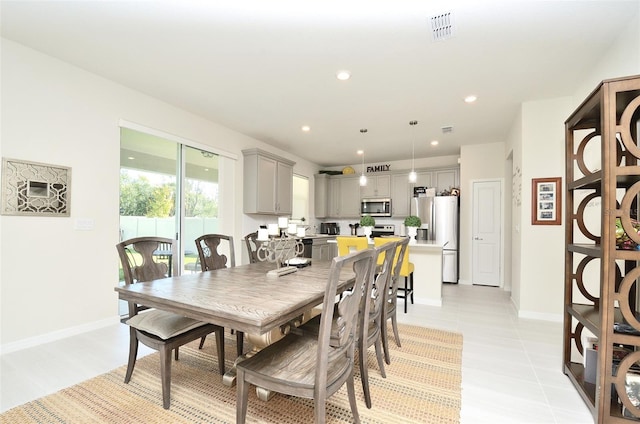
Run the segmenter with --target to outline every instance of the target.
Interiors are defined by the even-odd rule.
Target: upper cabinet
[[[360,192],[360,198],[380,198],[382,197],[387,198],[390,196],[391,178],[390,174],[386,174],[384,175],[373,175],[367,176],[367,182],[366,186],[361,187]]]
[[[328,216],[328,174],[318,174],[314,176],[314,210],[316,218],[324,218]]]
[[[293,170],[294,162],[259,149],[242,150],[244,158],[244,188],[243,192],[244,206],[244,213],[284,215],[290,215],[292,211]]]
[[[434,186],[438,194],[444,191],[448,191],[453,188],[459,188],[459,168],[455,168],[451,169],[433,170]]]
[[[410,210],[411,184],[409,181],[409,173],[403,173],[401,174],[393,174],[391,177],[391,188],[392,210],[392,216],[401,218],[409,215]]]

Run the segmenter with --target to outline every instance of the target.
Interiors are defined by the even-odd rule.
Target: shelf
[[[584,367],[581,363],[570,362],[564,366],[565,373],[572,381],[574,385],[578,390],[578,392],[585,402],[593,414],[595,407],[595,395],[596,389],[595,384],[584,382]]]
[[[635,215],[640,208],[637,186],[640,182],[640,155],[638,151],[640,120],[640,75],[603,81],[566,120],[566,201],[569,206],[566,223],[565,278],[565,311],[563,369],[591,411],[597,424],[639,422],[622,416],[622,409],[612,387],[616,377],[611,375],[611,365],[605,358],[611,359],[615,345],[622,344],[640,347],[640,336],[630,334],[614,333],[613,322],[624,322],[621,310],[629,310],[635,314],[638,310],[638,282],[634,280],[629,296],[619,294],[620,274],[636,278],[640,259],[640,250],[622,250],[616,248],[616,234],[613,227],[617,216]],[[599,338],[596,367],[598,378],[596,385],[584,382],[585,369],[582,363],[572,362],[580,342],[581,326]],[[598,153],[595,149],[585,155],[585,143],[589,143],[594,131],[599,135],[601,170],[576,178],[577,169],[582,169],[587,155],[592,163]],[[584,282],[595,283],[597,278],[599,282],[597,305],[573,303],[578,293],[577,284]],[[599,228],[603,230],[593,243],[574,243],[575,239],[584,240],[592,235],[584,233],[585,228]],[[586,255],[587,262],[592,258],[597,258],[597,266],[589,270],[580,266],[586,262],[578,255]],[[582,200],[586,194],[591,201],[592,212],[586,213]],[[621,140],[629,136],[633,137],[629,149]],[[579,277],[572,271],[577,268],[581,269]],[[583,233],[573,231],[577,225]]]
[[[569,252],[580,253],[591,257],[600,258],[602,257],[602,249],[601,245],[592,244],[584,243],[578,244],[570,244],[566,247]]]

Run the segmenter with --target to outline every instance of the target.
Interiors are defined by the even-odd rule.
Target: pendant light
[[[412,135],[412,166],[411,171],[409,174],[409,182],[414,183],[416,182],[417,178],[417,174],[416,174],[414,165],[415,161],[415,138],[413,133]],[[409,126],[414,127],[418,124],[418,121],[414,120],[413,120],[409,122]]]
[[[367,182],[367,178],[364,174],[364,150],[362,150],[362,172],[359,181],[360,186],[366,186]],[[360,133],[364,135],[367,131],[367,129],[360,129]]]

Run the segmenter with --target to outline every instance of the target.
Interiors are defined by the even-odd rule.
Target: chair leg
[[[206,339],[206,335],[202,337],[200,341],[199,347],[200,351],[203,347]]]
[[[237,372],[236,382],[237,386],[237,399],[236,424],[244,424],[246,419],[247,408],[248,400],[249,384],[245,382],[244,377],[244,371],[238,367]]]
[[[164,345],[160,350],[160,358],[161,376],[162,386],[163,408],[168,410],[170,407],[170,397],[171,375],[171,351]]]
[[[215,331],[216,336],[217,356],[218,354],[219,371],[221,375],[225,375],[225,362],[224,339],[224,329],[222,327]]]
[[[326,387],[320,389],[319,393],[317,395],[314,399],[314,408],[315,424],[326,424]]]
[[[136,359],[137,358],[138,344],[139,343],[137,338],[136,329],[132,327],[129,327],[130,333],[130,345],[128,362],[127,369],[124,382],[127,383],[130,381],[135,365]]]
[[[368,377],[368,372],[367,347],[365,342],[359,341],[358,351],[359,357],[359,361],[361,381],[363,389],[365,400],[366,407],[370,409],[372,406]]]
[[[236,339],[237,351],[237,355],[238,357],[242,355],[243,353],[243,349],[244,333],[240,331],[236,331]]]
[[[174,350],[174,357],[176,361],[179,360],[179,349],[177,346]]]
[[[380,337],[378,337],[375,343],[375,349],[378,365],[380,369],[381,376],[386,379],[386,374],[384,365],[382,343]]]
[[[407,311],[407,304],[409,300],[408,283],[408,277],[405,277],[404,294],[404,312],[406,315]]]
[[[411,300],[411,304],[414,304],[414,274],[415,273],[411,272],[409,278],[410,276],[410,286]]]
[[[350,376],[346,382],[348,394],[349,401],[353,417],[356,424],[360,423],[355,393],[354,381],[353,370]]]
[[[392,325],[395,339],[397,347],[401,347],[401,343],[400,341],[398,327],[396,314],[394,313],[391,318],[392,320]]]
[[[381,323],[381,336],[383,349],[384,353],[385,361],[388,364],[390,364],[390,357],[388,343],[388,336],[387,319],[385,318],[384,317]]]

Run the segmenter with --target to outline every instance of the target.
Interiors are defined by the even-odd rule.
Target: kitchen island
[[[409,254],[409,259],[414,265],[414,302],[418,304],[434,306],[442,306],[442,256],[443,246],[434,241],[417,240],[412,240],[408,246]],[[404,286],[404,280],[402,277],[399,283],[400,288]],[[327,242],[331,244],[336,243],[335,239]],[[370,239],[368,244],[373,245],[373,240]]]
[[[414,302],[418,304],[434,306],[442,306],[442,256],[443,246],[434,241],[414,240],[408,245],[409,253],[409,259],[414,265]],[[398,285],[403,286],[404,282],[401,280]]]

